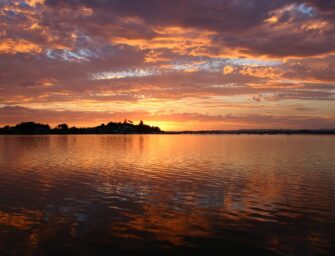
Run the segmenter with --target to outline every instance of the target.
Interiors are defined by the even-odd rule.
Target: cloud
[[[24,40],[16,40],[16,41],[12,39],[6,39],[0,42],[0,55],[1,53],[12,54],[29,52],[40,53],[42,52],[42,48],[37,44]]]
[[[262,78],[268,78],[272,79],[281,77],[282,73],[280,72],[282,72],[279,68],[269,67],[255,67],[251,66],[251,67],[246,66],[245,68],[244,66],[240,72],[240,73],[244,75]]]
[[[51,78],[44,78],[37,81],[25,81],[20,83],[19,86],[22,87],[48,87],[53,86],[55,85],[57,81],[55,79]]]
[[[232,66],[228,65],[226,66],[225,66],[223,70],[223,74],[225,74],[226,75],[234,72],[234,68]]]

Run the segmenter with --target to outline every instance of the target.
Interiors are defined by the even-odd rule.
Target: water
[[[0,136],[0,255],[115,255],[133,254],[140,252],[160,255],[225,253],[239,255],[335,255],[335,136],[197,135],[73,135],[67,136]]]

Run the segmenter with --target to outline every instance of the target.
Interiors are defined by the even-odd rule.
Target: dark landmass
[[[168,134],[232,134],[236,135],[243,134],[249,135],[247,134],[254,135],[285,135],[306,134],[318,134],[335,135],[335,129],[320,129],[316,130],[304,129],[243,129],[241,130],[213,130],[193,131],[189,131],[167,132],[164,133]]]
[[[101,124],[100,126],[85,128],[70,127],[66,124],[60,124],[54,128],[51,128],[49,125],[32,122],[25,122],[18,124],[14,126],[6,126],[0,129],[0,134],[16,135],[25,134],[29,135],[42,134],[155,134],[162,133],[159,127],[150,126],[145,124],[141,120],[138,125],[133,124],[132,121],[125,120],[123,123],[119,122],[110,122],[107,124]]]
[[[237,135],[241,134],[268,135],[277,135],[314,134],[318,134],[335,135],[335,129],[323,129],[315,130],[301,129],[297,130],[289,129],[254,129],[232,130],[215,130],[193,131],[169,131],[171,132],[162,131],[159,127],[146,125],[141,120],[138,125],[133,124],[132,121],[125,120],[124,122],[110,122],[107,124],[102,124],[98,126],[85,128],[70,127],[66,124],[60,124],[53,128],[46,124],[42,124],[33,122],[25,122],[12,126],[6,126],[0,129],[0,134],[7,135],[18,135],[57,134],[233,134]]]

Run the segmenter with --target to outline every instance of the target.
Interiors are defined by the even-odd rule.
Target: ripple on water
[[[335,243],[334,233],[335,227],[335,157],[332,153],[335,145],[335,136],[189,136],[135,135],[127,136],[119,135],[88,136],[0,136],[0,246],[10,251],[14,245],[20,249],[20,256],[37,254],[47,247],[51,250],[55,249],[51,244],[55,243],[77,248],[79,242],[87,252],[95,252],[94,244],[102,243],[107,248],[115,248],[126,251],[136,244],[145,251],[155,244],[159,248],[197,248],[201,247],[222,248],[245,246],[245,252],[259,248],[285,254],[297,255],[330,254]]]

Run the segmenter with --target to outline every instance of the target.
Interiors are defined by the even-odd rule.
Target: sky
[[[335,1],[325,0],[165,0],[0,0],[0,126],[16,124],[25,121],[48,123],[52,126],[62,123],[78,126],[92,126],[113,121],[122,121],[126,118],[135,122],[142,120],[146,123],[159,126],[165,130],[193,130],[258,129],[282,128],[299,129],[335,128]]]

